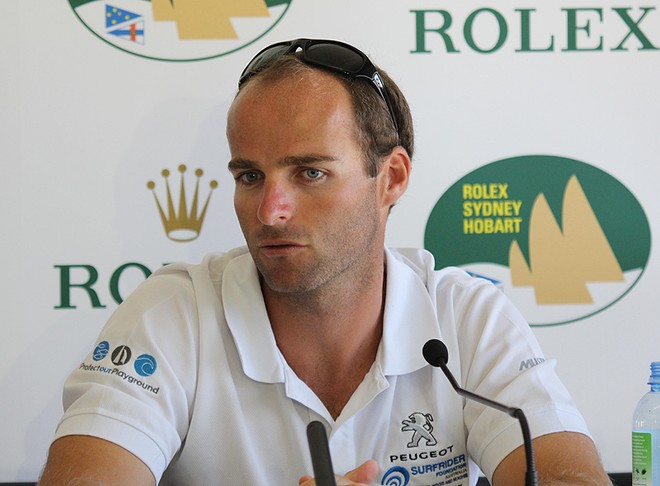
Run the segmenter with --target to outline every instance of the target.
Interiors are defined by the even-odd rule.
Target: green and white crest
[[[99,38],[122,51],[146,58],[168,61],[191,61],[213,58],[229,54],[250,45],[271,30],[285,15],[293,0],[68,0],[75,14],[86,27]]]

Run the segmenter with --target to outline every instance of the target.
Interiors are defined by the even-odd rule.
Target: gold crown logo
[[[167,214],[164,210],[155,191],[156,183],[148,180],[147,187],[153,193],[165,232],[169,239],[179,242],[186,242],[194,240],[199,236],[213,190],[219,185],[216,180],[210,180],[210,189],[202,208],[199,212],[199,190],[200,180],[203,175],[203,170],[198,168],[195,172],[196,180],[194,193],[190,210],[188,210],[188,203],[185,190],[185,174],[187,167],[183,164],[178,167],[180,175],[180,183],[178,209],[175,209],[175,204],[169,182],[170,171],[166,169],[162,170],[161,174],[165,180],[167,203]]]

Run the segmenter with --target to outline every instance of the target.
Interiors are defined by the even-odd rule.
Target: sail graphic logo
[[[192,61],[218,57],[235,52],[255,42],[276,26],[287,12],[292,0],[68,0],[75,14],[90,31],[105,42],[123,51],[142,57],[166,61]]]
[[[473,275],[491,280],[509,297],[533,326],[557,325],[577,321],[606,309],[627,294],[642,276],[650,255],[651,241],[650,227],[643,209],[632,193],[611,175],[586,163],[566,158],[543,155],[532,155],[505,159],[484,166],[468,174],[449,188],[437,202],[428,219],[425,235],[425,247],[435,255],[437,268],[459,266]]]

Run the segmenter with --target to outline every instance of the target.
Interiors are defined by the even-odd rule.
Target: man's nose
[[[270,226],[285,222],[289,220],[292,214],[294,197],[291,190],[284,181],[266,181],[263,186],[261,199],[257,214],[259,221],[265,225]]]

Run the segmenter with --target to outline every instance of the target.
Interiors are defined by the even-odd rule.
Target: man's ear
[[[411,168],[411,160],[406,150],[402,146],[397,146],[392,151],[385,159],[382,166],[380,176],[382,179],[382,198],[383,206],[388,208],[392,207],[405,192],[408,186]]]

